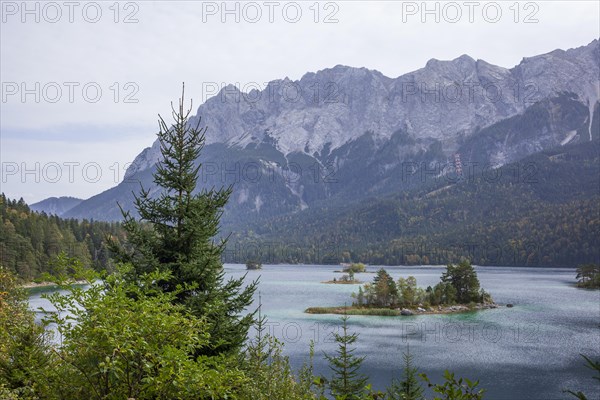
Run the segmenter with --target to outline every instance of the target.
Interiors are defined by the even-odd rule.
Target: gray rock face
[[[145,149],[135,158],[131,164],[127,169],[124,176],[125,181],[129,179],[137,173],[142,171],[147,170],[154,166],[160,159],[160,146],[158,141],[155,141],[152,146]]]
[[[221,143],[242,148],[263,142],[267,138],[275,143],[276,149],[285,155],[295,152],[305,153],[311,156],[320,155],[325,151],[331,152],[371,131],[375,145],[379,148],[386,145],[394,133],[401,130],[422,144],[415,144],[415,149],[424,149],[424,143],[441,142],[444,154],[448,155],[457,150],[461,141],[469,138],[478,130],[501,120],[521,113],[536,102],[567,92],[576,94],[582,103],[589,105],[589,115],[600,96],[598,82],[600,58],[599,41],[595,40],[586,46],[565,51],[557,50],[547,54],[523,59],[521,63],[512,69],[502,68],[464,55],[450,61],[430,60],[424,68],[395,78],[388,78],[377,71],[340,65],[314,73],[307,73],[299,81],[279,80],[270,82],[264,90],[242,93],[233,85],[226,87],[199,107],[192,123],[196,123],[199,115],[202,119],[202,125],[208,125],[207,143]],[[153,165],[158,161],[160,153],[156,142],[151,148],[145,150],[136,158],[127,172],[126,178]]]

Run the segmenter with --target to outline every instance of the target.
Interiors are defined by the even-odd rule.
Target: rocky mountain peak
[[[598,39],[585,46],[565,51],[559,50],[526,59],[510,70],[464,55],[445,61],[430,59],[424,68],[395,78],[386,77],[378,71],[341,65],[307,73],[297,82],[287,78],[270,82],[265,89],[242,94],[235,85],[228,85],[198,108],[197,115],[202,116],[202,125],[208,126],[207,143],[223,143],[241,148],[267,140],[275,145],[277,150],[284,154],[294,153],[321,154],[325,148],[330,152],[371,132],[377,143],[384,144],[400,129],[407,135],[424,143],[439,141],[445,152],[453,152],[460,142],[481,128],[520,113],[537,101],[565,92],[573,93],[593,107],[600,95],[598,87],[600,68]],[[126,176],[149,167],[159,159],[156,145],[141,153],[135,160]]]
[[[462,55],[452,60],[439,60],[435,58],[430,59],[425,65],[425,69],[434,71],[439,73],[443,73],[449,70],[467,71],[475,69],[476,62],[473,58],[465,54]]]

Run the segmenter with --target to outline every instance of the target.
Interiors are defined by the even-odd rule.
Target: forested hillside
[[[108,254],[103,242],[106,235],[111,235],[122,238],[120,223],[113,223],[71,219],[63,219],[56,216],[32,211],[23,200],[11,200],[1,193],[0,198],[1,227],[0,232],[0,265],[17,274],[19,278],[25,281],[29,281],[39,277],[44,272],[52,273],[51,259],[62,252],[79,259],[86,265],[99,269],[106,268],[108,260]]]
[[[262,224],[254,224],[245,232],[231,236],[227,255],[233,260],[260,256],[264,262],[332,263],[358,261],[380,264],[441,264],[458,261],[462,257],[469,257],[475,264],[492,265],[543,266],[574,266],[584,263],[598,263],[600,259],[600,191],[598,177],[600,173],[600,150],[598,140],[587,143],[566,146],[543,152],[497,169],[483,169],[475,164],[465,165],[462,178],[446,176],[423,176],[425,187],[383,198],[372,198],[357,204],[330,206],[272,219]]]

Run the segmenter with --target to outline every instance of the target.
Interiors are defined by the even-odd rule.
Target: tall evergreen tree
[[[477,274],[469,260],[463,260],[457,265],[448,264],[445,272],[443,273],[441,278],[442,282],[446,282],[451,283],[456,290],[456,298],[459,303],[463,304],[479,300],[479,295],[480,283],[478,279]]]
[[[377,273],[373,280],[373,287],[375,288],[376,296],[376,300],[377,305],[382,307],[393,306],[397,303],[398,299],[398,289],[393,279],[387,272],[385,269],[381,268]]]
[[[413,357],[410,353],[410,350],[407,344],[407,351],[403,353],[404,366],[402,373],[402,379],[399,381],[394,379],[387,392],[389,400],[420,400],[424,399],[423,392],[424,390],[417,378],[418,374],[417,368],[413,366]]]
[[[349,317],[345,315],[341,318],[342,322],[342,334],[334,333],[335,342],[339,345],[335,356],[325,355],[333,374],[329,383],[331,394],[337,399],[351,400],[363,398],[367,382],[367,377],[359,373],[360,367],[365,357],[358,357],[354,354],[355,348],[350,347],[357,341],[358,333],[349,334],[347,322]]]
[[[162,159],[157,165],[153,180],[160,192],[154,197],[149,189],[142,189],[133,202],[140,218],[136,219],[129,211],[122,211],[124,219],[123,227],[127,233],[127,242],[123,245],[113,242],[109,245],[118,261],[130,263],[135,267],[131,279],[154,270],[169,270],[173,278],[161,284],[165,291],[173,291],[178,285],[189,284],[194,286],[178,294],[178,301],[187,305],[194,315],[205,318],[209,326],[210,342],[209,347],[198,350],[198,354],[220,354],[240,348],[254,319],[253,312],[241,317],[242,312],[251,304],[257,281],[245,286],[242,278],[225,280],[221,257],[225,244],[225,239],[216,244],[214,238],[218,233],[220,217],[232,191],[232,187],[197,191],[198,173],[202,164],[197,162],[205,142],[206,127],[200,129],[200,118],[196,126],[189,125],[189,116],[192,108],[184,109],[184,91],[177,110],[172,106],[173,125],[169,126],[159,115],[159,140]]]

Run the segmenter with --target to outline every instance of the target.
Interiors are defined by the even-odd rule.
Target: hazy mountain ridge
[[[293,82],[288,79],[271,81],[263,91],[254,91],[244,94],[231,84],[199,107],[196,115],[202,117],[202,125],[208,125],[207,143],[224,143],[241,147],[263,141],[267,135],[274,140],[276,148],[283,153],[304,152],[312,156],[320,155],[325,147],[333,150],[361,136],[368,131],[374,133],[382,146],[399,128],[416,138],[442,141],[447,155],[456,150],[458,138],[471,136],[474,131],[521,112],[537,101],[566,92],[576,93],[583,103],[593,107],[599,98],[598,77],[600,73],[598,39],[588,45],[567,51],[557,50],[547,54],[526,58],[511,70],[463,55],[451,61],[429,60],[424,68],[393,78],[386,77],[378,71],[340,65],[314,73],[307,73],[299,81]],[[127,176],[152,166],[159,160],[159,145],[155,144],[140,154],[133,163]],[[191,122],[197,122],[197,116]]]
[[[54,215],[61,216],[85,200],[77,198],[66,196],[61,197],[51,197],[43,200],[39,202],[33,204],[29,206],[31,210],[39,212],[43,212]]]

